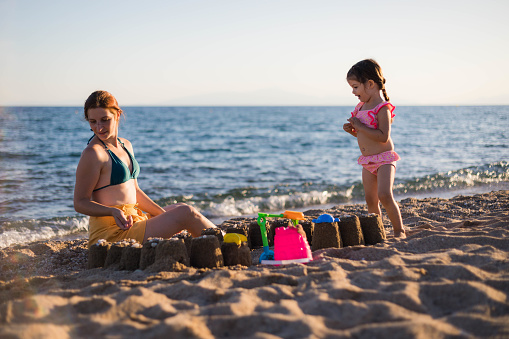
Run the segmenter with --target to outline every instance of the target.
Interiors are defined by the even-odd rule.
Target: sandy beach
[[[173,338],[411,338],[509,338],[509,190],[468,196],[459,196],[449,199],[430,198],[422,199],[408,198],[399,202],[408,238],[394,240],[388,218],[383,218],[388,240],[376,245],[324,249],[313,252],[314,259],[311,263],[274,266],[256,264],[261,250],[252,250],[253,265],[249,267],[239,265],[212,269],[177,265],[173,271],[87,269],[88,252],[86,240],[47,241],[0,249],[0,338],[90,338],[94,337]],[[328,210],[309,210],[304,213],[310,220],[325,212],[336,215],[361,214],[366,211],[364,204],[337,206]],[[223,223],[224,227],[243,220],[231,220]]]

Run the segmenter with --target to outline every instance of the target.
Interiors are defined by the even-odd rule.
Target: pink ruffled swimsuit
[[[358,164],[362,165],[367,170],[376,176],[379,167],[388,164],[396,167],[396,161],[400,160],[400,156],[394,151],[387,151],[378,154],[367,156],[361,155],[358,159]],[[360,110],[364,103],[362,101],[357,105],[352,113],[352,117],[356,117],[365,125],[370,128],[377,129],[378,127],[378,122],[377,115],[380,109],[385,106],[388,106],[392,120],[395,116],[394,112],[395,106],[388,102],[384,101],[371,110]]]
[[[395,106],[388,102],[384,101],[378,105],[374,108],[369,110],[359,110],[365,104],[361,101],[355,108],[353,112],[351,112],[352,117],[358,118],[362,123],[371,128],[376,129],[378,128],[378,122],[377,115],[380,109],[385,106],[388,106],[389,110],[391,114],[391,118],[392,120],[395,116],[394,112]]]

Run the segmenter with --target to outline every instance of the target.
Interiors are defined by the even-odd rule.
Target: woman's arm
[[[91,201],[92,192],[98,181],[100,176],[101,166],[101,160],[97,152],[92,147],[87,147],[83,152],[77,167],[74,194],[74,207],[77,212],[91,216],[104,216],[111,215],[111,208]]]
[[[122,229],[129,229],[132,225],[132,217],[126,218],[123,212],[119,209],[113,207],[109,207],[98,203],[92,200],[92,192],[98,181],[100,176],[102,160],[97,151],[90,147],[87,147],[83,152],[76,171],[76,177],[74,195],[74,208],[79,213],[91,216],[113,216],[117,225]]]
[[[140,209],[148,213],[153,216],[156,216],[166,211],[158,205],[139,187],[136,179],[135,178],[136,196],[136,200]],[[130,141],[126,139],[120,138],[129,151],[134,155],[134,150],[132,145]]]
[[[386,143],[390,140],[391,122],[390,124],[391,114],[388,107],[384,105],[379,111],[377,115],[378,123],[378,127],[379,128],[375,129],[368,127],[361,122],[358,118],[352,117],[348,120],[357,133],[362,133],[366,135],[369,139],[382,143]]]
[[[135,178],[136,192],[136,198],[139,208],[144,211],[149,213],[150,215],[155,216],[165,212],[165,210],[158,205],[144,192],[143,191],[138,185],[138,183],[136,179]]]

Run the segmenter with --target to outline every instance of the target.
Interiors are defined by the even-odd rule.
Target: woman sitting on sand
[[[140,167],[134,156],[133,147],[127,139],[118,137],[119,118],[123,113],[113,95],[105,91],[96,91],[89,96],[85,103],[84,110],[85,118],[94,134],[82,154],[77,168],[74,195],[74,207],[77,212],[90,216],[89,229],[89,247],[102,238],[111,242],[131,238],[143,243],[150,237],[170,237],[186,228],[194,236],[200,236],[203,229],[215,227],[215,225],[192,207],[182,203],[172,205],[162,208],[149,198],[138,185],[137,178],[140,171]]]

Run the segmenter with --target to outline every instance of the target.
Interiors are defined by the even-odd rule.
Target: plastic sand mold
[[[226,233],[223,238],[223,241],[226,243],[236,243],[237,245],[241,245],[242,242],[247,242],[247,239],[245,235],[236,233]]]
[[[291,219],[294,225],[297,226],[299,220],[305,220],[304,216],[302,212],[286,211],[282,214],[276,214],[258,213],[257,223],[260,227],[264,251],[260,257],[260,264],[278,265],[294,263],[306,263],[312,260],[312,257],[309,245],[305,239],[298,233],[296,228],[284,227],[280,227],[276,229],[275,242],[274,251],[270,250],[268,245],[266,225],[266,217],[285,218]]]

